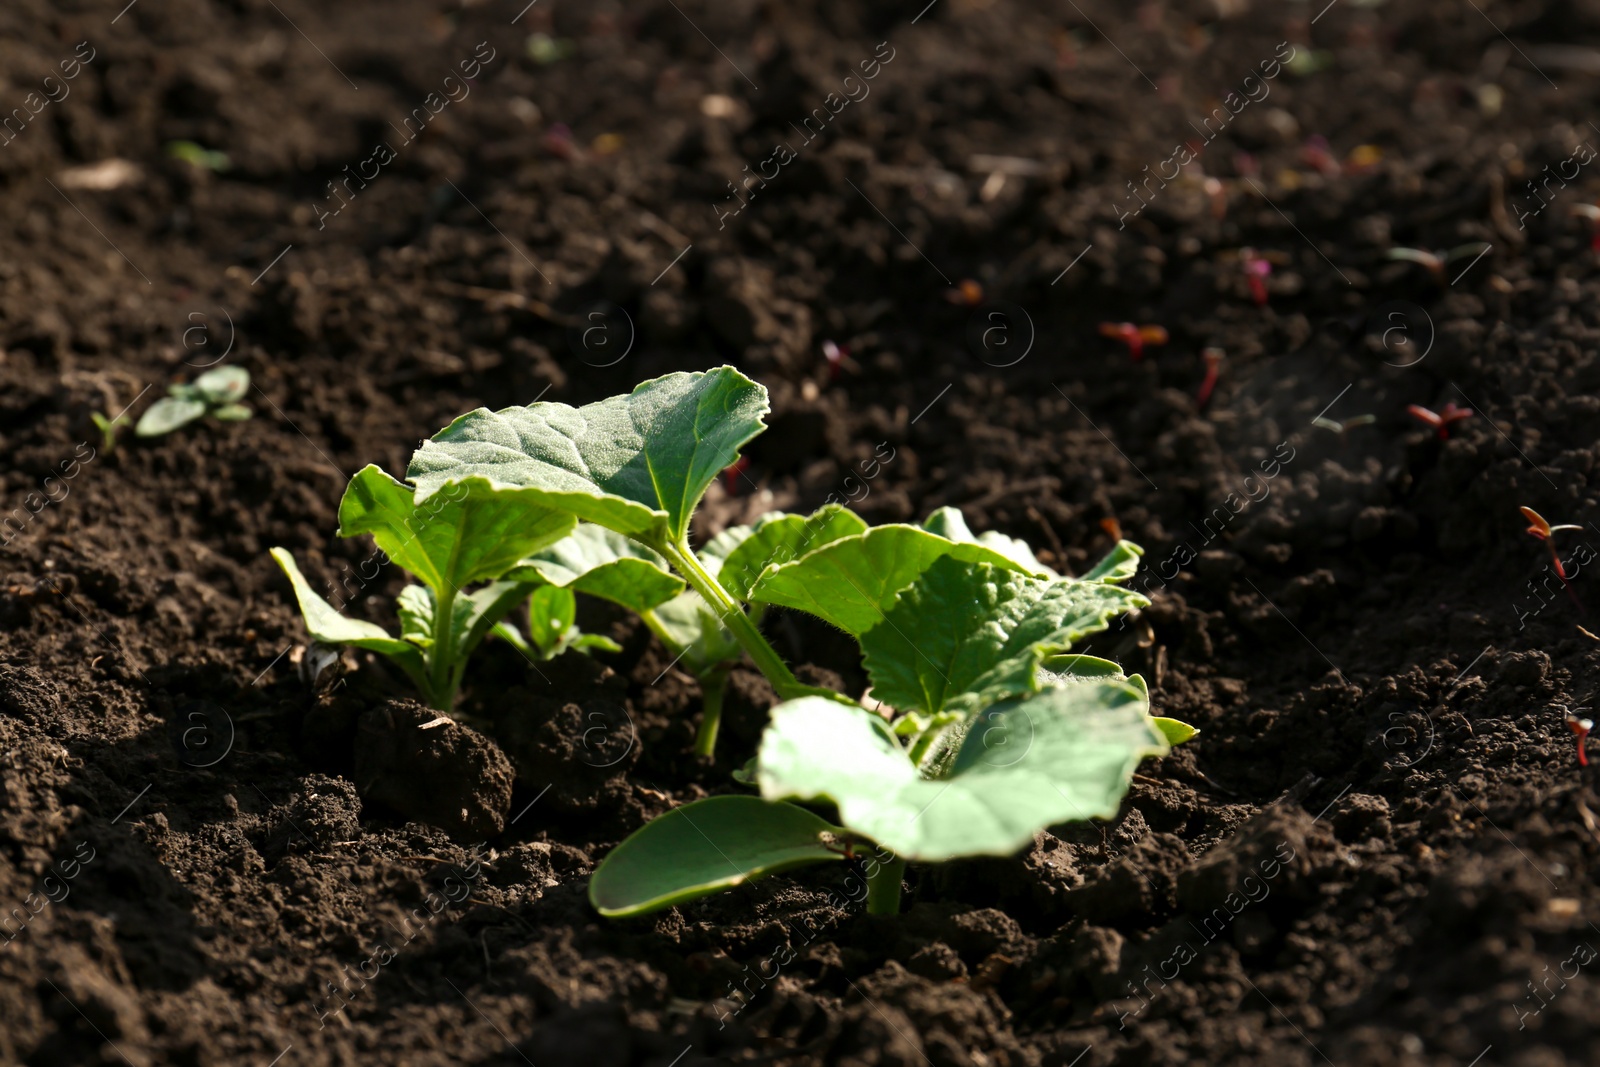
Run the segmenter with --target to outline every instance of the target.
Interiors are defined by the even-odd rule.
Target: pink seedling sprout
[[[1439,439],[1444,440],[1450,437],[1449,427],[1454,423],[1471,417],[1474,413],[1472,409],[1460,407],[1453,402],[1448,402],[1442,411],[1437,413],[1419,405],[1408,405],[1407,410],[1412,416],[1435,430]]]
[[[1211,346],[1202,349],[1202,356],[1205,366],[1205,374],[1197,394],[1197,408],[1204,409],[1211,398],[1219,377],[1221,365],[1225,355],[1222,348]]]
[[[1326,177],[1339,177],[1344,169],[1332,152],[1328,141],[1320,135],[1314,135],[1308,139],[1302,149],[1302,160]]]
[[[821,348],[829,368],[829,383],[838,381],[844,360],[849,357],[849,346],[841,346],[830,340],[823,340]]]
[[[1567,725],[1575,737],[1577,756],[1580,767],[1587,767],[1586,745],[1588,737],[1594,725],[1592,720],[1585,718],[1581,718],[1569,712],[1566,717]]]
[[[1241,249],[1240,258],[1253,301],[1258,306],[1264,306],[1269,298],[1265,279],[1272,273],[1272,265],[1269,260],[1258,254],[1252,249]]]
[[[1099,325],[1099,332],[1102,336],[1122,342],[1128,349],[1132,362],[1141,362],[1146,345],[1164,345],[1168,342],[1169,336],[1165,328],[1157,325],[1137,326],[1129,322],[1116,323],[1104,322]]]
[[[571,129],[564,123],[559,122],[550,126],[541,139],[541,146],[549,153],[561,159],[570,161],[582,156],[582,148],[575,142]]]
[[[1546,544],[1550,554],[1553,567],[1570,597],[1579,611],[1583,613],[1583,607],[1571,585],[1562,563],[1555,548],[1553,535],[1557,532],[1583,529],[1575,524],[1564,524],[1552,526],[1536,511],[1523,505],[1520,509],[1523,516],[1530,524],[1525,532]]]

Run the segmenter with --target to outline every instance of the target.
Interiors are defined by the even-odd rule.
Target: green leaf
[[[685,591],[685,582],[668,571],[668,563],[657,553],[597,524],[582,523],[566,538],[522,561],[507,577],[532,578],[610,601],[641,615]]]
[[[843,861],[843,854],[824,847],[823,836],[839,829],[803,808],[744,796],[715,796],[675,808],[635,832],[615,848],[595,870],[589,884],[589,899],[598,912],[609,917],[633,916],[682,903],[764,876],[811,864]]]
[[[622,646],[611,639],[602,635],[586,633],[578,633],[568,643],[567,647],[574,650],[581,651],[593,650],[613,653],[622,652]]]
[[[1153,717],[1152,720],[1163,735],[1169,745],[1174,746],[1181,744],[1198,735],[1200,731],[1196,728],[1179,720],[1166,717]]]
[[[467,584],[499,577],[530,553],[562,539],[573,530],[575,520],[550,506],[535,492],[495,492],[484,479],[473,477],[417,505],[413,489],[370,464],[354,475],[340,503],[340,537],[370,533],[388,558],[437,591],[458,590]]]
[[[992,706],[972,721],[945,778],[923,778],[885,721],[866,710],[811,696],[774,707],[760,748],[758,778],[766,799],[832,800],[844,826],[911,860],[938,861],[973,855],[1007,855],[1028,844],[1037,831],[1064,821],[1114,817],[1140,760],[1169,750],[1139,689],[1129,683],[1106,680],[1054,688]]]
[[[576,614],[575,597],[569,588],[551,585],[544,585],[534,590],[529,601],[529,629],[532,640],[547,654],[559,647],[575,622]]]
[[[1125,540],[1119,540],[1110,553],[1088,572],[1081,576],[1079,580],[1088,582],[1121,583],[1133,577],[1139,564],[1139,559],[1143,554],[1142,548],[1136,544]]]
[[[343,616],[312,589],[299,570],[291,554],[280,546],[269,550],[290,581],[300,607],[307,631],[313,639],[328,645],[349,645],[381,653],[393,660],[409,675],[420,690],[427,693],[426,669],[421,649],[406,641],[394,638],[377,625]]]
[[[529,596],[537,587],[532,583],[506,580],[491,582],[470,593],[456,597],[452,632],[455,639],[454,656],[458,668],[497,624]]]
[[[725,589],[738,601],[750,600],[750,589],[769,566],[777,566],[799,559],[811,551],[844,538],[864,534],[869,526],[854,513],[840,505],[830,503],[808,516],[773,513],[758,520],[746,538],[728,553],[716,576]]]
[[[244,397],[249,390],[250,376],[248,370],[238,366],[225,366],[208,370],[197,377],[192,388],[213,407],[235,403]]]
[[[728,366],[705,372],[675,373],[639,384],[632,393],[576,408],[548,402],[490,412],[483,408],[460,417],[424,445],[413,457],[408,474],[424,500],[448,483],[478,476],[497,488],[521,488],[574,515],[658,547],[684,539],[692,513],[715,476],[737,459],[741,447],[765,428],[761,418],[769,409],[765,389]]]
[[[198,399],[169,396],[157,400],[142,415],[135,427],[135,434],[139,437],[156,437],[168,434],[205,414],[206,406],[204,401]]]
[[[936,561],[947,557],[967,563],[985,563],[1021,575],[1025,567],[984,545],[956,542],[910,525],[885,525],[830,543],[797,560],[765,571],[748,594],[753,601],[782,605],[810,613],[858,637],[881,623],[898,593],[917,581]]]
[[[1114,586],[1068,579],[1041,580],[983,563],[968,563],[953,555],[936,560],[915,584],[904,590],[881,621],[860,638],[874,697],[896,707],[937,712],[959,697],[964,707],[1038,688],[1038,668],[1046,656],[1064,651],[1078,638],[1104,628],[1112,616],[1149,604],[1145,598]]]
[[[216,408],[211,411],[211,415],[215,418],[222,421],[245,421],[254,416],[251,408],[243,404],[231,403]]]
[[[995,531],[988,531],[980,535],[973,535],[961,512],[954,507],[946,506],[934,511],[923,524],[924,529],[956,542],[981,544],[1012,560],[1028,572],[1045,577],[1056,577],[1058,573],[1038,561],[1031,547],[1026,542]]]
[[[692,589],[656,608],[651,614],[650,620],[657,635],[674,653],[681,653],[680,663],[698,678],[721,663],[740,660],[742,648],[730,631],[722,624],[713,608]]]
[[[435,600],[431,590],[419,584],[408,584],[397,597],[396,605],[401,624],[401,637],[423,648],[431,647],[435,608]]]

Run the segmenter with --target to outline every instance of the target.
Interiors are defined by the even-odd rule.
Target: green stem
[[[876,871],[869,876],[867,891],[867,910],[870,915],[894,915],[899,913],[902,884],[906,863],[904,859],[897,856],[879,865]]]
[[[663,545],[660,549],[689,584],[714,610],[722,623],[734,636],[771,683],[780,698],[786,700],[808,695],[825,695],[837,698],[838,694],[799,682],[739,604],[704,568],[686,543]]]
[[[452,643],[453,604],[458,591],[448,585],[443,592],[435,590],[435,600],[431,647],[427,650],[430,690],[428,695],[430,704],[435,710],[448,713],[453,703],[456,687],[451,677],[450,651]]]
[[[695,751],[697,755],[711,756],[716,746],[731,664],[718,666],[699,679],[701,684],[703,696],[703,718],[696,738]]]

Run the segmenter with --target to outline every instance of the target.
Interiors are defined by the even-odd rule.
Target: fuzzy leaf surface
[[[496,488],[529,490],[551,506],[655,546],[683,539],[695,507],[717,474],[736,460],[741,447],[765,428],[762,418],[769,409],[766,390],[729,366],[705,372],[675,373],[641,383],[629,394],[578,407],[546,402],[492,412],[482,408],[459,417],[414,454],[408,474],[424,500],[448,483],[478,476]]]
[[[507,577],[543,580],[552,585],[606,599],[640,615],[684,592],[685,582],[669,572],[667,562],[657,553],[613,531],[592,523],[581,523],[571,535],[522,561]]]
[[[844,538],[864,534],[869,527],[865,521],[841,505],[828,504],[808,516],[776,513],[763,517],[755,523],[749,536],[727,555],[717,576],[724,588],[737,600],[749,601],[751,588],[769,566],[777,566],[798,559],[816,549]]]
[[[548,505],[534,492],[495,492],[484,478],[475,478],[453,485],[418,505],[412,488],[370,464],[353,477],[339,505],[340,536],[347,537],[370,533],[388,558],[435,590],[458,590],[471,583],[498,578],[530,553],[566,537],[574,529],[573,517]]]
[[[938,712],[957,700],[966,707],[1039,688],[1038,667],[1047,656],[1066,650],[1076,639],[1104,628],[1112,616],[1148,605],[1146,598],[1111,585],[1067,579],[1043,580],[985,563],[969,563],[952,554],[935,560],[917,582],[899,595],[880,622],[860,638],[874,697],[899,708]]]
[[[1139,688],[1117,680],[1092,680],[1007,700],[983,710],[971,726],[943,778],[924,778],[886,723],[870,711],[811,696],[774,707],[760,747],[757,778],[766,799],[831,800],[838,808],[842,825],[913,861],[940,861],[970,855],[1007,855],[1028,844],[1039,830],[1061,822],[1114,817],[1140,759],[1164,754],[1169,747],[1148,713],[1148,702]]]
[[[750,590],[750,599],[806,611],[860,638],[882,622],[898,594],[919,580],[937,561],[947,558],[967,564],[984,564],[1022,576],[1027,568],[991,548],[975,543],[956,542],[914,526],[895,524],[872,528],[861,535],[843,538],[812,551],[801,559],[767,570]]]

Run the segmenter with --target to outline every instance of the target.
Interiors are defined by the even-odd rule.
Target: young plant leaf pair
[[[242,421],[252,417],[251,409],[240,402],[249,389],[250,375],[244,368],[236,366],[216,367],[200,375],[190,384],[175,384],[168,387],[169,395],[159,399],[147,409],[136,424],[135,433],[138,437],[163,436],[207,415],[222,421]],[[105,435],[114,434],[114,427],[103,416],[97,422]]]

